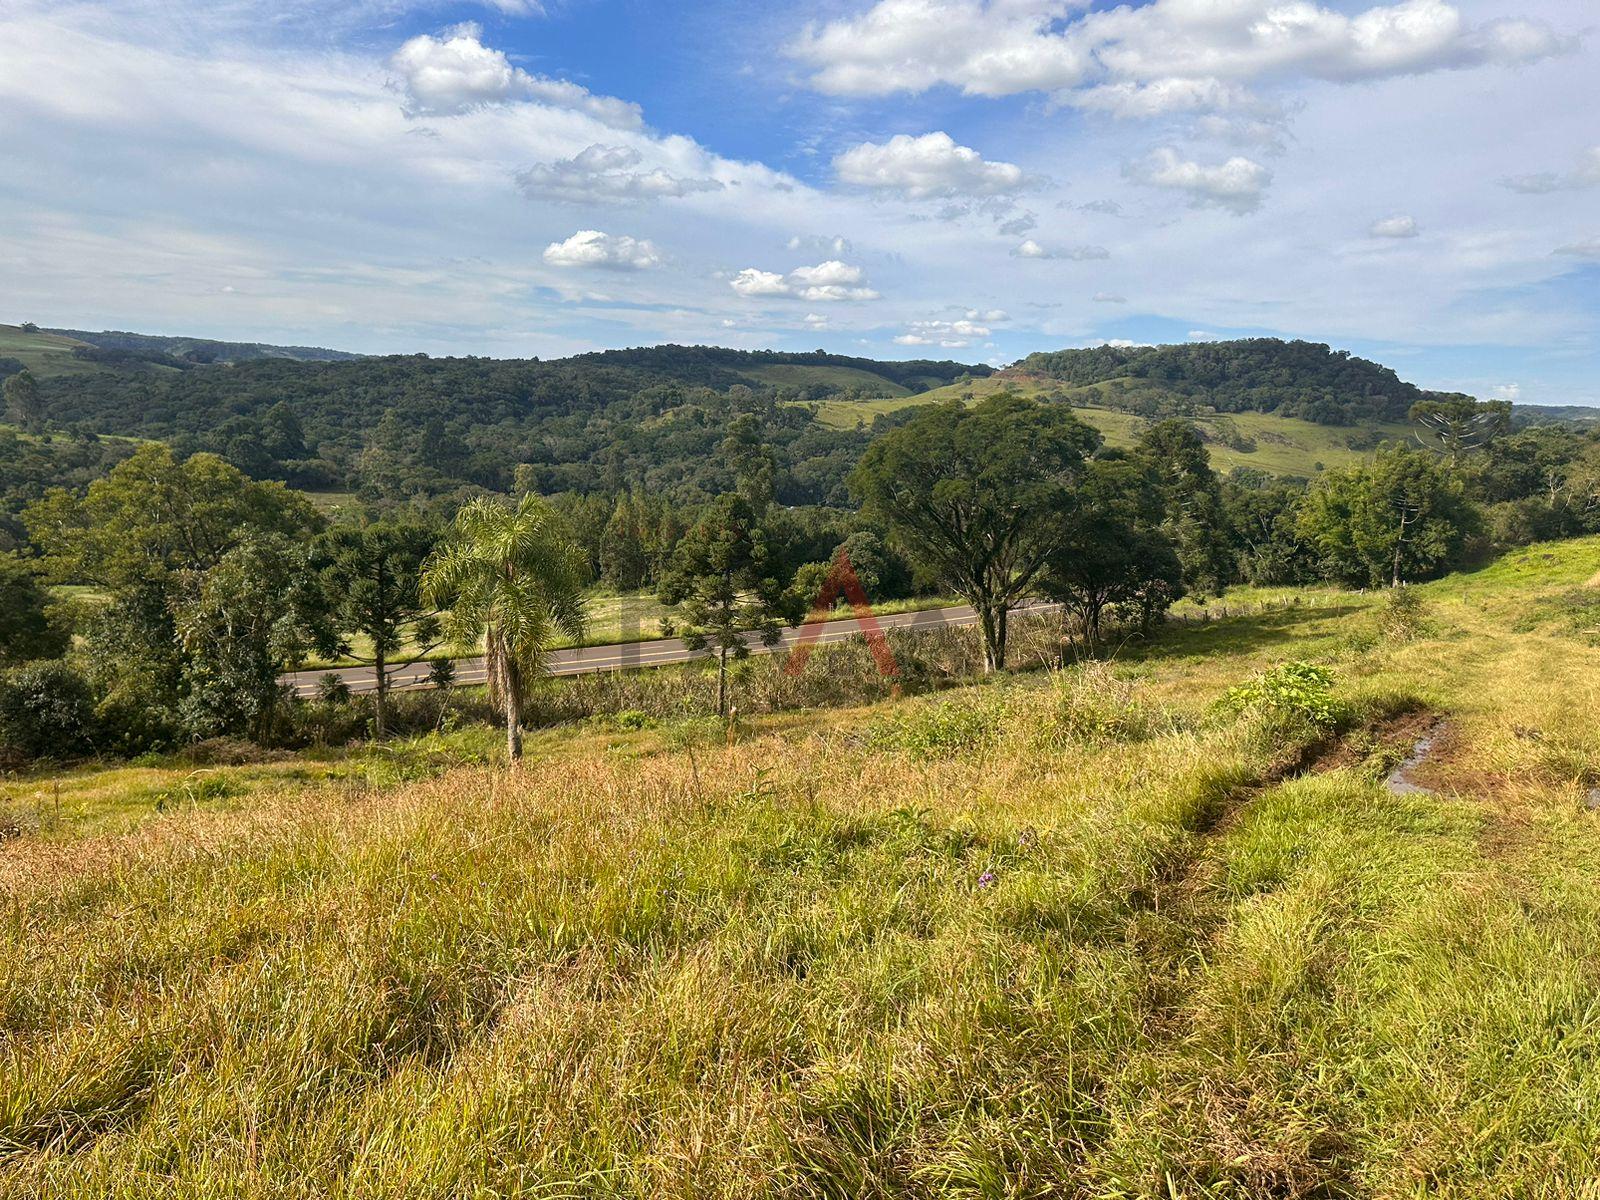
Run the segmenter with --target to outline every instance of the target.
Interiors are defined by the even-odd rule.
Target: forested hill
[[[185,452],[214,451],[258,479],[280,479],[304,490],[451,504],[477,489],[612,494],[638,488],[691,506],[731,486],[720,449],[741,425],[772,450],[777,497],[787,505],[848,505],[845,478],[875,434],[908,418],[915,405],[1010,391],[1077,406],[1114,445],[1131,445],[1147,420],[1187,416],[1236,464],[1303,478],[1392,439],[1407,440],[1406,411],[1426,394],[1382,366],[1312,343],[1267,340],[1130,349],[1106,347],[1034,355],[1006,371],[948,361],[883,362],[816,351],[793,353],[673,345],[593,353],[560,360],[376,356],[312,362],[274,355],[207,362],[193,339],[147,339],[153,349],[139,349],[141,335],[63,335],[20,327],[0,327],[0,377],[27,368],[37,379],[38,428],[76,436],[156,439]],[[9,504],[12,510],[51,481],[50,464],[40,461],[27,494]],[[73,481],[94,468],[89,458],[60,466],[57,482]],[[90,336],[134,338],[125,347],[86,345]],[[63,458],[59,450],[38,446],[26,455]],[[193,342],[198,358],[171,358]],[[1281,417],[1315,420],[1323,431]]]
[[[1232,341],[1144,347],[1100,347],[1032,354],[1004,374],[1033,379],[1046,379],[1068,387],[1104,385],[1100,399],[1131,411],[1174,398],[1185,399],[1225,412],[1265,412],[1334,426],[1403,421],[1411,407],[1427,394],[1388,368],[1319,343],[1259,338]]]
[[[796,389],[808,400],[850,395],[875,398],[918,394],[969,378],[986,378],[995,372],[990,366],[926,360],[884,361],[830,354],[822,350],[806,353],[735,350],[715,347],[666,345],[647,348],[617,350],[581,355],[567,361],[623,368],[658,377],[662,381],[723,389],[738,384]]]
[[[120,331],[93,332],[63,329],[45,329],[40,332],[79,341],[99,352],[84,355],[88,360],[113,363],[122,360],[141,360],[159,363],[188,364],[233,363],[267,358],[311,362],[351,361],[363,356],[357,354],[324,348],[221,341],[200,338],[150,335]]]

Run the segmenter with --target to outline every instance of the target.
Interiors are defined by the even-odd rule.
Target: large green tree
[[[531,493],[512,509],[490,498],[474,499],[458,512],[452,534],[424,567],[422,595],[427,603],[446,609],[445,634],[461,645],[480,644],[486,657],[490,695],[505,717],[508,758],[515,763],[522,755],[522,716],[529,686],[543,671],[546,652],[559,634],[580,638],[585,625],[584,598],[585,561],[548,504]]]
[[[275,534],[301,539],[323,524],[310,502],[279,484],[255,482],[217,456],[202,453],[180,460],[169,447],[154,443],[145,445],[80,495],[55,488],[25,511],[23,519],[34,543],[44,552],[44,565],[55,578],[116,588],[177,571],[206,571],[251,535]]]
[[[988,671],[1005,667],[1009,610],[1027,594],[1068,530],[1064,520],[1087,457],[1099,446],[1099,434],[1076,419],[1069,409],[1002,394],[967,408],[956,402],[922,409],[905,424],[879,437],[868,449],[850,479],[851,491],[925,570],[972,605],[977,613]]]
[[[1077,620],[1086,649],[1094,653],[1100,642],[1105,614],[1112,608],[1133,610],[1145,628],[1182,594],[1182,569],[1170,540],[1162,530],[1163,500],[1149,469],[1137,461],[1115,459],[1091,463],[1075,491],[1073,506],[1063,517],[1066,533],[1049,557],[1039,587]]]
[[[1229,536],[1233,544],[1236,575],[1254,585],[1277,585],[1301,583],[1316,577],[1315,551],[1302,540],[1297,529],[1298,511],[1306,490],[1304,483],[1282,480],[1255,469],[1237,468],[1225,482],[1223,491]]]
[[[285,692],[277,680],[281,670],[297,668],[312,649],[331,655],[338,641],[305,547],[277,535],[249,534],[207,571],[184,573],[175,604],[175,627],[186,656],[182,669],[183,693],[180,710],[186,731],[193,737],[245,736],[263,744],[272,742]]]
[[[421,599],[421,571],[437,540],[431,528],[411,521],[331,529],[318,540],[313,556],[334,619],[341,633],[363,635],[367,651],[362,655],[346,641],[339,647],[344,654],[374,667],[374,734],[380,739],[385,737],[388,699],[394,666],[412,664],[438,645],[442,631],[435,611]],[[416,650],[406,659],[408,649]]]
[[[8,419],[27,430],[37,430],[43,426],[45,418],[45,408],[36,379],[29,370],[25,369],[6,378],[0,388],[3,393],[4,410]]]
[[[1217,594],[1232,581],[1232,556],[1220,481],[1212,467],[1203,441],[1193,422],[1175,418],[1156,422],[1140,436],[1135,452],[1157,479],[1164,504],[1163,528],[1173,544],[1183,567],[1186,588],[1199,594]]]
[[[12,554],[0,554],[0,667],[35,659],[57,658],[66,652],[69,640],[66,629],[51,615],[49,595],[40,584],[30,565]]]
[[[1298,525],[1300,536],[1316,547],[1324,574],[1357,585],[1399,584],[1433,576],[1460,564],[1472,539],[1483,531],[1482,514],[1466,495],[1462,478],[1435,454],[1419,450],[1396,448],[1381,452],[1371,464],[1327,474],[1311,489],[1300,509]]]
[[[780,639],[782,624],[798,624],[803,601],[787,586],[779,559],[770,548],[767,534],[749,502],[742,495],[728,494],[719,497],[680,542],[662,583],[660,598],[664,604],[679,606],[687,622],[681,637],[691,650],[713,649],[718,659],[718,713],[728,714],[728,661],[748,656],[752,638],[770,647]]]

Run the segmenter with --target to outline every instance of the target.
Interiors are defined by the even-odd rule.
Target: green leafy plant
[[[1252,713],[1271,718],[1303,721],[1318,728],[1327,729],[1337,725],[1343,714],[1342,707],[1333,695],[1334,676],[1327,668],[1300,661],[1291,661],[1269,669],[1251,680],[1230,689],[1222,700],[1224,707],[1239,714]]]

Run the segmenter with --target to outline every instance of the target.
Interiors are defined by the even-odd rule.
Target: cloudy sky
[[[528,0],[0,0],[0,321],[310,343],[355,350],[543,356],[665,341],[1006,362],[1039,348],[1269,334],[1311,338],[1378,358],[1418,383],[1540,403],[1600,403],[1600,8],[1584,0],[1157,0],[1120,4],[1074,0]]]

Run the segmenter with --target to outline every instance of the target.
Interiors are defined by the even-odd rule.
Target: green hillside
[[[66,375],[105,371],[105,368],[75,356],[76,351],[89,349],[86,343],[68,337],[39,330],[0,324],[0,359],[15,359],[40,379],[50,379]]]
[[[1213,464],[1221,471],[1248,466],[1279,475],[1312,477],[1322,470],[1343,467],[1364,459],[1385,440],[1409,440],[1412,428],[1404,422],[1365,422],[1358,426],[1325,425],[1270,413],[1246,412],[1227,413],[1201,412],[1191,417],[1205,439]],[[1031,397],[1062,396],[1073,404],[1080,418],[1097,429],[1111,446],[1132,446],[1148,421],[1138,414],[1095,403],[1103,399],[1107,385],[1087,385],[1065,389],[1040,379],[1006,372],[986,378],[948,386],[918,395],[869,400],[828,400],[810,404],[820,425],[843,430],[871,425],[876,417],[922,405],[957,399],[981,400],[1004,390]]]
[[[51,329],[44,332],[76,340],[115,356],[126,355],[139,359],[169,359],[185,363],[230,363],[266,358],[287,359],[297,361],[350,361],[363,356],[319,347],[278,345],[250,342],[232,342],[193,337],[152,335],[118,331],[93,332],[69,329]]]
[[[1114,445],[1129,445],[1148,421],[1176,415],[1195,420],[1218,466],[1305,477],[1358,461],[1386,441],[1409,438],[1405,413],[1426,394],[1384,367],[1317,344],[1264,339],[1182,346],[1074,350],[1035,355],[1004,371],[946,360],[882,361],[834,354],[671,345],[608,351],[546,361],[389,355],[334,361],[300,361],[279,353],[223,363],[169,357],[175,347],[255,346],[119,334],[85,335],[112,341],[92,348],[57,335],[0,326],[0,355],[36,368],[51,421],[64,430],[170,441],[222,454],[259,478],[279,478],[309,491],[375,490],[392,499],[441,495],[466,486],[507,492],[517,480],[545,494],[636,489],[693,499],[722,487],[717,450],[737,420],[752,416],[775,451],[780,501],[789,505],[849,503],[843,481],[869,440],[875,418],[917,405],[1008,391],[1071,404]]]
[[[782,364],[755,369],[745,373],[755,382],[776,387],[812,388],[819,385],[841,391],[848,389],[869,391],[884,397],[908,397],[927,389],[909,387],[889,379],[882,374],[853,367],[824,365]]]

